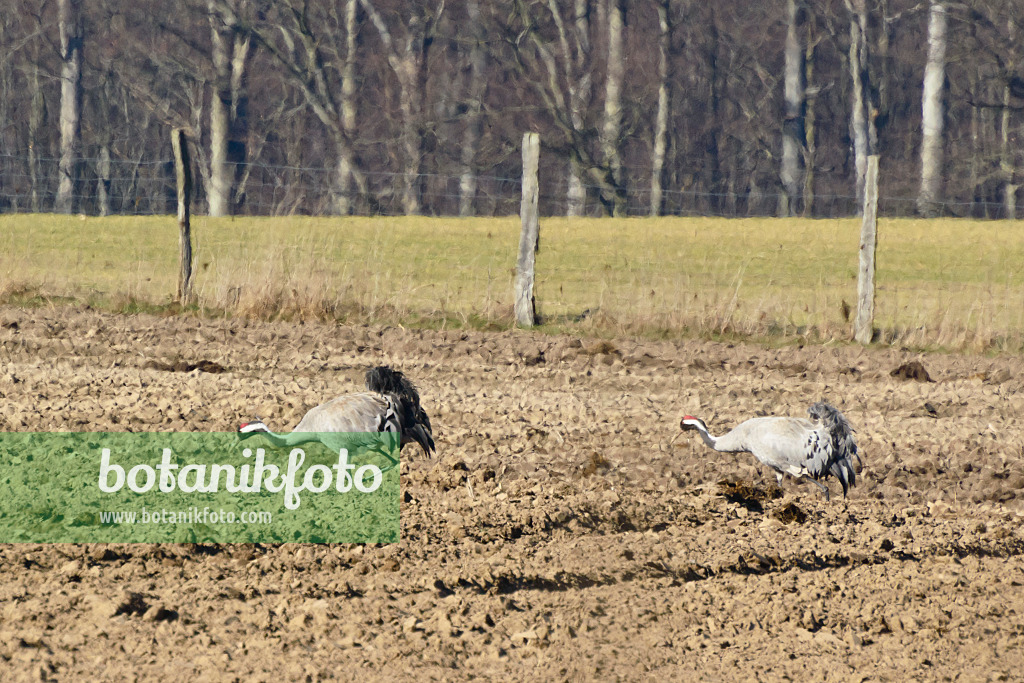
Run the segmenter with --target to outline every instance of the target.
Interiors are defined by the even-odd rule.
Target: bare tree
[[[804,72],[805,94],[804,134],[805,142],[803,149],[804,165],[803,198],[803,217],[812,217],[814,212],[816,151],[817,152],[815,107],[819,89],[814,83],[815,52],[820,39],[817,33],[817,22],[814,14],[810,12],[806,24],[806,38],[804,44]]]
[[[593,75],[593,69],[590,38],[581,32],[590,28],[589,5],[584,2],[573,3],[574,29],[568,30],[560,5],[553,0],[517,0],[514,22],[505,28],[515,55],[513,62],[525,86],[538,95],[542,110],[554,128],[557,138],[546,141],[547,147],[568,157],[570,166],[567,215],[579,215],[583,209],[582,203],[585,197],[583,179],[593,182],[599,188],[599,198],[609,214],[614,213],[617,202],[624,202],[624,192],[599,145],[596,151],[591,146],[592,141],[603,139],[588,122],[588,104]]]
[[[591,51],[589,10],[590,4],[588,0],[574,0],[571,27],[566,27],[554,2],[549,0],[549,8],[558,28],[560,50],[568,93],[568,113],[571,124],[577,130],[583,130],[584,116],[592,94]],[[570,216],[582,216],[586,210],[586,191],[583,168],[573,159],[569,159],[566,214]]]
[[[54,210],[61,213],[70,213],[75,210],[74,188],[77,177],[81,143],[82,65],[83,31],[80,0],[58,0],[58,21],[60,40],[61,74],[60,137],[59,180]]]
[[[208,188],[208,208],[210,216],[225,216],[233,213],[240,198],[237,194],[237,181],[241,174],[240,170],[245,161],[245,142],[247,123],[246,69],[250,50],[250,37],[243,32],[235,31],[216,10],[216,0],[209,0],[209,19],[211,31],[213,78],[213,93],[210,106],[210,180]]]
[[[802,190],[802,172],[801,168],[802,152],[805,143],[804,132],[804,52],[801,45],[799,30],[805,19],[805,10],[802,0],[787,0],[787,34],[785,43],[784,92],[785,112],[783,128],[781,170],[780,175],[784,191],[780,196],[778,213],[782,216],[792,215],[796,209],[796,203]]]
[[[378,12],[372,0],[359,0],[381,38],[388,62],[398,81],[400,93],[401,138],[404,155],[403,166],[402,208],[406,215],[419,214],[421,197],[423,121],[428,56],[446,0],[435,0],[432,8],[426,3],[411,3],[405,6],[409,12],[408,16],[401,16],[390,27],[382,14]]]
[[[485,28],[482,23],[479,0],[467,0],[467,18],[470,25],[471,41],[468,58],[469,71],[464,130],[460,158],[461,166],[459,216],[469,216],[474,214],[473,206],[477,189],[476,156],[482,132],[483,119],[482,111],[487,82],[486,65],[486,51],[484,50]]]
[[[622,107],[622,92],[626,63],[623,49],[625,26],[621,0],[606,0],[607,32],[607,67],[606,71],[604,113],[601,134],[601,145],[603,161],[608,168],[616,186],[621,188],[623,180],[620,148],[623,116]],[[625,193],[615,192],[612,213],[616,216],[622,215],[626,208]]]
[[[935,215],[939,210],[938,204],[941,198],[943,158],[943,108],[942,95],[945,77],[947,38],[947,8],[942,0],[930,0],[928,31],[928,54],[924,72],[922,99],[922,135],[920,151],[921,164],[920,187],[917,202],[918,211],[925,216]]]
[[[868,156],[874,152],[874,119],[870,111],[868,56],[868,43],[867,36],[868,24],[866,0],[846,0],[850,24],[849,66],[851,79],[851,110],[850,127],[853,144],[855,173],[855,187],[858,209],[863,205],[867,160]]]
[[[344,33],[345,39],[344,60],[341,75],[341,125],[344,135],[350,139],[356,133],[356,40],[358,28],[357,21],[358,0],[345,0],[344,15]],[[354,208],[349,200],[357,173],[357,169],[353,165],[354,158],[349,154],[339,154],[336,184],[336,209],[339,214],[344,215],[351,213]]]
[[[30,207],[33,212],[39,212],[41,208],[40,197],[40,147],[44,144],[41,139],[41,131],[45,128],[47,121],[47,111],[45,99],[40,81],[39,65],[37,61],[30,68],[31,75],[30,79],[31,99],[28,127],[28,164],[30,188]]]
[[[1010,143],[1011,115],[1012,109],[1011,105],[1012,93],[1009,77],[1002,87],[1002,108],[1000,120],[1000,155],[999,164],[1003,187],[1004,218],[1015,219],[1017,214],[1016,197],[1018,186],[1015,181],[1016,173],[1013,154]],[[1010,45],[1015,44],[1017,36],[1015,19],[1011,17],[1007,19],[1007,30]],[[1012,74],[1016,66],[1014,55],[1011,51],[1006,60],[1005,66],[1007,73]]]
[[[212,0],[227,23],[235,29],[247,34],[270,53],[276,62],[282,66],[287,81],[301,92],[308,106],[330,135],[335,148],[335,179],[333,209],[338,213],[348,213],[351,207],[345,184],[350,178],[365,207],[372,212],[378,211],[378,202],[372,194],[352,142],[352,132],[348,127],[354,117],[351,99],[356,90],[344,82],[353,75],[351,50],[356,44],[347,37],[352,34],[343,27],[355,28],[351,0],[346,1],[344,18],[338,16],[336,6],[331,3],[324,9],[301,0],[282,0],[269,7],[266,13],[236,11],[227,0]]]
[[[663,180],[667,142],[668,124],[670,115],[671,89],[671,75],[669,65],[669,55],[673,27],[670,14],[671,0],[661,0],[657,7],[659,24],[658,57],[658,101],[655,119],[652,149],[652,168],[649,212],[651,216],[661,215],[663,200]]]

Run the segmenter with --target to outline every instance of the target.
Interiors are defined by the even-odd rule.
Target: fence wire
[[[101,159],[81,158],[78,162],[72,200],[75,212],[90,215],[164,215],[177,213],[173,159],[107,159],[108,171],[100,178]],[[241,181],[236,188],[233,212],[237,215],[330,215],[336,212],[337,189],[332,169],[251,163],[237,169]],[[57,158],[34,158],[0,154],[0,213],[52,212],[55,208],[59,175]],[[768,191],[727,193],[665,188],[659,215],[737,217],[778,216],[781,193]],[[564,164],[549,164],[541,170],[540,212],[545,216],[577,215],[606,216],[611,204],[598,186],[584,184],[585,196],[582,205],[570,203]],[[402,197],[410,178],[401,172],[364,172],[373,204],[353,194],[348,195],[351,212],[360,215],[400,215],[407,211]],[[481,216],[505,216],[518,214],[521,197],[521,177],[491,174],[477,174],[471,214]],[[421,173],[411,178],[422,215],[459,215],[462,203],[461,174]],[[854,194],[815,194],[810,215],[819,219],[857,216],[860,206]],[[970,201],[943,201],[936,206],[942,215],[987,218],[1006,218],[1004,203],[977,199]],[[650,216],[651,188],[637,185],[625,188],[623,209],[626,216]],[[913,216],[918,209],[915,197],[886,196],[882,187],[877,210],[881,216]],[[206,212],[205,176],[198,173],[194,212]],[[633,177],[644,177],[643,169],[634,169]]]

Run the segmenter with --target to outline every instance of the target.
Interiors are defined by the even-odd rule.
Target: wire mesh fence
[[[81,158],[77,164],[73,198],[74,212],[89,215],[164,215],[176,213],[176,191],[172,159],[115,159]],[[335,212],[338,195],[333,169],[252,163],[238,169],[233,212],[239,215],[329,215]],[[418,200],[419,214],[442,216],[459,215],[463,204],[463,176],[459,174],[428,173],[410,174],[379,171],[364,173],[373,203],[369,204],[352,194],[350,205],[353,213],[395,215],[405,214],[404,189],[411,184]],[[54,212],[59,176],[57,158],[0,155],[0,213]],[[735,217],[776,216],[783,198],[780,192],[761,190],[725,192],[665,188],[658,215]],[[608,213],[609,201],[602,199],[602,188],[585,184],[582,203],[571,202],[565,165],[549,161],[541,167],[540,213],[544,216],[584,215],[600,216]],[[470,203],[472,216],[505,216],[518,214],[521,195],[521,178],[512,173],[475,175]],[[817,193],[807,215],[819,218],[855,217],[860,210],[859,199],[852,193]],[[940,215],[985,218],[1008,218],[1004,203],[979,198],[968,201],[956,199],[938,203]],[[651,188],[638,183],[625,186],[622,207],[627,216],[651,216]],[[877,213],[883,216],[911,216],[917,213],[916,197],[886,195],[881,187]],[[206,212],[205,175],[200,172],[194,212]],[[643,169],[636,169],[630,177],[643,178]]]

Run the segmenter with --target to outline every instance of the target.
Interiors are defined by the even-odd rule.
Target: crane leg
[[[818,487],[822,492],[825,498],[826,502],[829,502],[830,496],[828,488],[820,482],[815,479],[808,477],[804,477],[807,479]]]
[[[399,461],[392,457],[389,452],[385,448],[381,447],[372,448],[372,452],[374,452],[384,456],[391,464],[386,467],[382,469],[382,472],[386,472],[390,470],[399,465]]]

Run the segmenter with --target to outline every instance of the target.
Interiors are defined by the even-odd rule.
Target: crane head
[[[244,439],[258,432],[267,432],[269,431],[266,425],[258,417],[254,421],[241,424],[238,429],[238,433],[239,439]]]
[[[686,414],[680,421],[680,428],[685,431],[694,430],[707,431],[707,427],[703,420]]]

